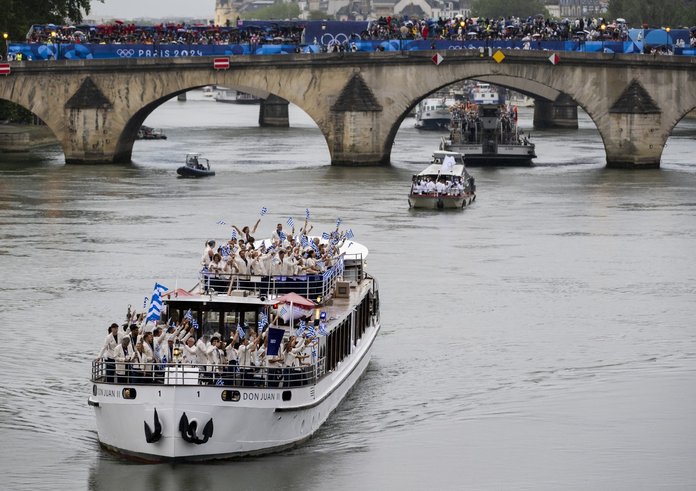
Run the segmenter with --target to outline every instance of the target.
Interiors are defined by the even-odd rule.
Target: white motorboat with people
[[[532,159],[536,158],[535,146],[517,125],[517,107],[500,104],[474,104],[468,103],[456,103],[451,109],[450,135],[441,139],[440,149],[461,153],[464,157],[464,162],[468,165],[475,166],[532,165]]]
[[[413,176],[408,200],[409,207],[433,209],[460,209],[472,204],[476,200],[475,188],[475,180],[467,171],[461,154],[447,151],[435,151],[431,163],[421,172]]]
[[[112,323],[101,352],[92,364],[90,405],[95,409],[98,440],[104,448],[142,461],[193,461],[240,457],[279,451],[296,445],[310,438],[330,416],[364,372],[370,360],[373,344],[380,329],[379,296],[377,281],[365,271],[368,248],[352,240],[352,231],[341,232],[337,229],[320,237],[306,237],[307,224],[297,239],[277,228],[276,240],[265,240],[255,248],[233,239],[217,248],[215,241],[208,241],[204,257],[210,260],[191,289],[168,289],[157,282],[146,314],[133,312],[129,307],[124,326]],[[225,255],[232,269],[220,268],[220,255]],[[293,255],[294,270],[285,270],[290,264],[286,255]]]
[[[181,177],[199,177],[214,176],[216,171],[211,170],[210,164],[208,159],[203,157],[198,153],[191,153],[186,155],[185,164],[177,169],[177,174]]]

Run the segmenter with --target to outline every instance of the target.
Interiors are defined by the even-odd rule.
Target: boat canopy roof
[[[451,169],[451,171],[447,170],[443,170],[442,164],[432,164],[415,176],[431,176],[435,177],[439,175],[440,176],[463,176],[465,173],[465,166],[461,164],[455,164]]]

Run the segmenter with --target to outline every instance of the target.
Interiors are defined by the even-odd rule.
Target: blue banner
[[[643,36],[634,31],[629,41],[534,41],[508,40],[402,40],[398,39],[384,40],[360,40],[350,35],[350,25],[365,23],[335,21],[346,30],[332,32],[327,29],[314,45],[313,40],[303,45],[297,44],[252,43],[220,45],[186,44],[65,44],[11,43],[8,48],[11,59],[21,52],[24,60],[148,58],[260,55],[300,53],[318,53],[335,50],[339,44],[347,51],[401,51],[482,49],[489,49],[562,51],[620,53],[643,53],[644,47],[664,46],[668,35],[670,42],[666,46],[673,47],[675,53],[688,55],[691,51],[688,42],[684,43],[684,30],[673,30],[670,34],[660,29]],[[681,49],[670,41],[679,41],[685,49]],[[319,39],[330,42],[322,45]]]
[[[272,327],[269,327],[267,333],[268,337],[267,356],[271,356],[274,357],[278,355],[284,334],[286,330]]]

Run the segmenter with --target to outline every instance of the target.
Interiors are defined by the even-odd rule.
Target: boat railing
[[[230,273],[218,273],[204,269],[200,274],[200,280],[203,290],[207,292],[225,293],[242,292],[253,292],[260,296],[282,295],[291,292],[299,294],[309,299],[320,297],[326,300],[332,297],[337,281],[342,278],[345,270],[345,261],[351,262],[355,260],[361,263],[361,255],[344,255],[340,256],[337,262],[332,267],[321,273],[314,274],[274,276],[266,276]]]
[[[112,361],[100,359],[92,361],[92,375],[91,379],[92,383],[123,385],[157,385],[196,386],[209,385],[239,388],[284,388],[314,385],[325,372],[325,357],[312,364],[294,367],[275,366],[239,366],[235,364],[220,365],[202,364],[190,364],[177,362],[167,363],[141,363]]]

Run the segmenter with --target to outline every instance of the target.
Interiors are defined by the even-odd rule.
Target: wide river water
[[[0,156],[0,293],[2,300],[0,334],[0,490],[48,490],[335,489],[696,489],[696,120],[682,121],[667,144],[660,170],[606,170],[601,140],[591,121],[581,113],[579,131],[532,131],[539,157],[531,168],[469,169],[476,178],[478,199],[469,209],[444,213],[408,210],[407,197],[411,175],[425,167],[442,134],[416,131],[406,118],[394,144],[390,168],[332,168],[325,142],[310,118],[292,106],[290,129],[258,129],[258,107],[215,103],[194,91],[187,102],[168,101],[145,122],[166,131],[168,141],[136,141],[132,165],[64,166],[59,147],[22,155]],[[93,410],[87,404],[91,360],[97,355],[110,322],[123,322],[127,305],[141,306],[156,280],[170,287],[192,286],[205,239],[226,239],[229,230],[216,224],[221,219],[240,225],[253,224],[262,205],[270,209],[256,236],[268,236],[276,223],[311,210],[316,230],[329,230],[338,216],[370,250],[368,269],[380,281],[382,326],[367,373],[312,440],[282,454],[213,464],[185,465],[144,465],[130,463],[99,449]],[[204,180],[177,180],[175,172],[187,152],[204,152],[218,175]],[[531,127],[532,109],[520,109],[521,127]]]

